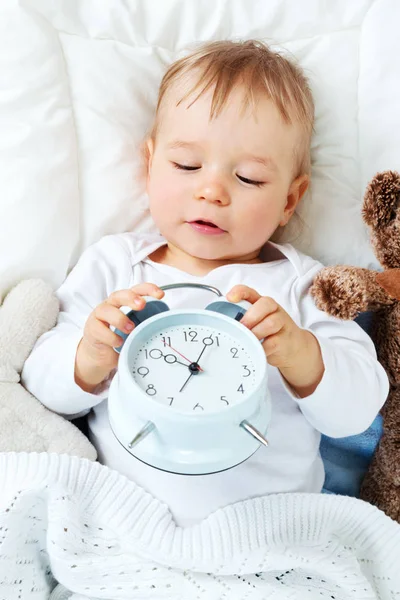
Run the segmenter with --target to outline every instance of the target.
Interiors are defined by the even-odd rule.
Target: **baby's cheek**
[[[250,228],[258,229],[268,218],[268,210],[258,204],[254,205],[249,204],[244,206],[239,215],[237,220],[245,224]]]
[[[148,188],[150,210],[152,217],[159,229],[162,229],[170,223],[177,219],[182,211],[182,202],[179,195],[179,191],[176,186],[173,178],[167,176],[161,177],[151,183]]]
[[[148,193],[151,207],[155,208],[159,205],[165,204],[171,196],[172,188],[168,177],[162,173],[156,175],[151,177],[148,184]]]
[[[256,245],[265,243],[271,236],[279,224],[279,212],[275,206],[265,205],[261,206],[258,204],[255,206],[248,206],[242,214],[238,216],[237,222],[240,223],[244,235],[247,234]]]

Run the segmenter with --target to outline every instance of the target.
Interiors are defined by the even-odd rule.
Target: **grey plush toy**
[[[53,327],[56,321],[59,309],[58,301],[49,285],[41,280],[32,279],[23,281],[10,291],[0,308],[0,452],[15,451],[64,453],[96,460],[96,451],[89,441],[74,424],[48,410],[20,384],[20,375],[23,365],[39,336]]]

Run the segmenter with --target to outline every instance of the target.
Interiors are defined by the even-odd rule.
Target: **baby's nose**
[[[198,186],[195,192],[195,198],[199,200],[204,200],[222,205],[226,205],[230,203],[230,197],[229,192],[226,185],[221,181],[214,180],[205,182]]]

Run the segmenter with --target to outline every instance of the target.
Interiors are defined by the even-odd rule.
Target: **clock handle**
[[[209,310],[217,312],[233,318],[238,321],[240,321],[248,308],[252,307],[251,303],[245,300],[235,303],[228,301],[223,295],[222,297],[208,305],[207,304],[206,310]]]
[[[137,311],[128,306],[121,306],[120,309],[136,326],[138,325],[147,319],[155,315],[169,310],[168,305],[162,301],[150,296],[142,296],[146,302],[146,304],[143,309]],[[112,326],[110,328],[120,337],[125,341],[129,335],[128,334],[117,329]],[[114,349],[117,353],[121,352],[123,344],[118,347],[114,347]]]
[[[229,302],[225,297],[221,297],[219,300],[215,301],[207,306],[205,310],[212,310],[233,318],[238,321],[240,321],[249,307],[250,308],[252,305],[249,301],[243,300],[236,303]],[[265,338],[259,340],[261,344],[264,342]]]
[[[246,420],[243,420],[239,425],[243,428],[256,439],[267,447],[269,446],[268,440],[253,426]]]

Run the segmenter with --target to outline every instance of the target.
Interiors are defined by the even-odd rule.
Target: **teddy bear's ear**
[[[376,282],[392,297],[400,301],[400,268],[394,268],[392,269],[388,269],[376,275]]]
[[[376,174],[367,187],[364,198],[362,213],[364,221],[368,226],[376,230],[386,227],[396,218],[398,212],[400,197],[400,174],[394,171],[384,171]]]

